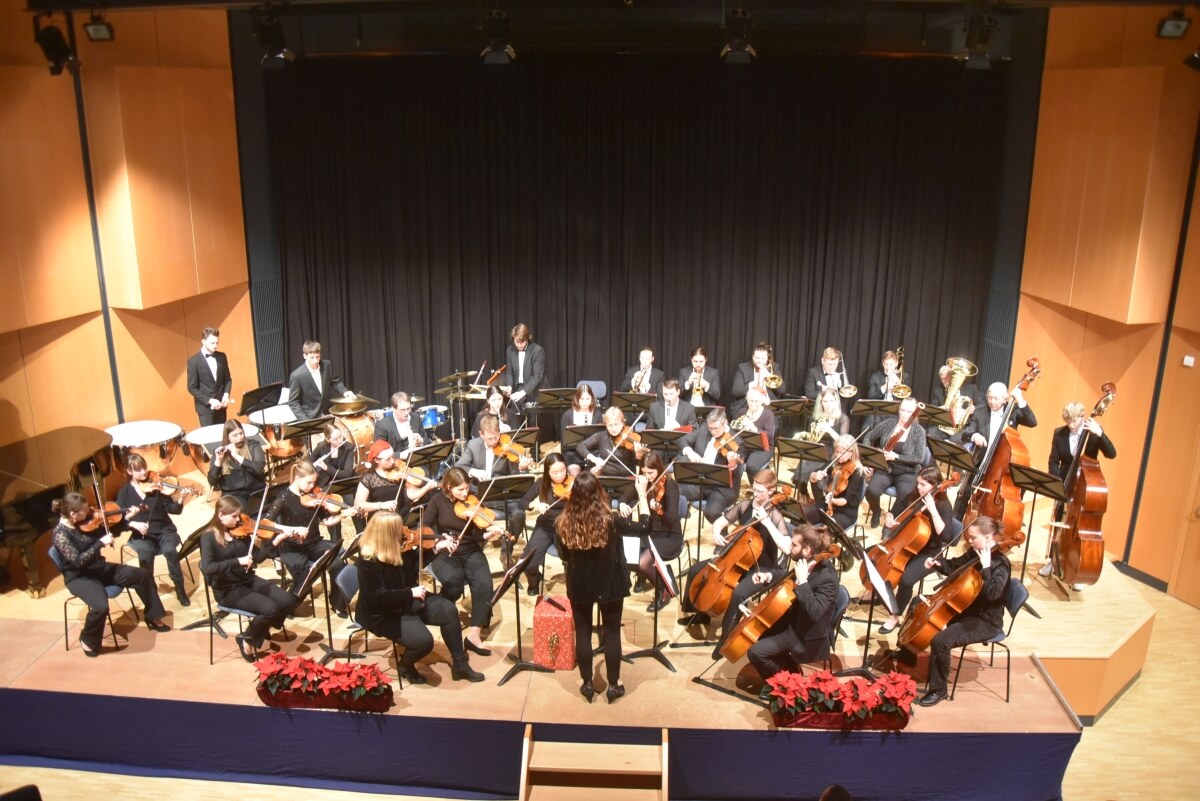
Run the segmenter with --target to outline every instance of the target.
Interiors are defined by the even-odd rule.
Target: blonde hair
[[[1084,416],[1086,412],[1085,408],[1081,402],[1071,402],[1064,407],[1062,413],[1062,420],[1068,424]]]
[[[313,476],[317,475],[317,471],[313,465],[308,460],[301,460],[292,465],[290,477],[290,482],[294,482],[303,477]]]
[[[368,522],[360,540],[360,553],[362,558],[396,566],[402,563],[403,519],[397,512],[379,511]]]

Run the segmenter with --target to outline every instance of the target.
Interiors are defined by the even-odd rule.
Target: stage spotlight
[[[1198,47],[1196,51],[1192,54],[1185,58],[1183,63],[1190,68],[1200,71],[1200,47]]]
[[[489,39],[486,46],[480,54],[484,65],[509,65],[516,57],[516,52],[509,42],[510,32],[509,23],[506,12],[498,8],[488,12],[484,19],[484,28]]]
[[[998,26],[996,19],[985,14],[974,14],[969,19],[965,47],[964,60],[966,69],[990,69],[989,47],[992,33]]]
[[[1190,23],[1190,19],[1184,16],[1184,11],[1182,7],[1169,13],[1169,16],[1160,20],[1157,27],[1157,38],[1174,39],[1183,38],[1189,27]]]
[[[750,64],[757,54],[749,40],[752,23],[751,15],[739,6],[731,12],[726,22],[726,26],[730,33],[730,38],[720,52],[720,56],[724,63],[732,65],[745,65]]]
[[[50,75],[60,75],[65,67],[74,72],[78,66],[78,62],[62,30],[52,23],[44,27],[40,24],[42,16],[49,19],[49,15],[36,15],[33,18],[35,42],[41,49],[49,64]]]
[[[95,42],[106,42],[115,40],[115,33],[112,25],[104,20],[103,15],[94,11],[91,15],[90,19],[83,27],[90,41]]]
[[[254,33],[264,52],[261,61],[262,67],[273,68],[281,67],[295,60],[296,56],[294,52],[288,48],[281,21],[270,12],[264,11],[255,14],[253,20]]]

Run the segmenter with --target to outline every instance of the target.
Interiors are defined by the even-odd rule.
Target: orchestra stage
[[[0,751],[9,761],[92,764],[97,769],[462,797],[504,798],[517,796],[524,725],[530,723],[538,740],[650,744],[669,729],[669,780],[672,799],[816,797],[829,783],[842,783],[858,798],[1045,799],[1059,798],[1062,778],[1082,730],[1071,704],[1072,691],[1086,703],[1117,694],[1140,670],[1136,648],[1153,621],[1124,576],[1107,566],[1100,583],[1067,601],[1055,586],[1029,572],[1031,603],[1042,619],[1022,611],[1009,640],[1014,650],[1011,703],[1005,703],[1004,654],[988,669],[969,654],[955,700],[917,711],[904,733],[775,730],[768,714],[745,690],[754,674],[745,662],[712,664],[708,647],[664,649],[676,673],[647,658],[623,666],[628,695],[610,707],[602,695],[590,706],[578,694],[578,674],[521,672],[501,687],[517,637],[512,591],[502,600],[486,640],[494,654],[471,660],[488,678],[482,683],[453,682],[441,640],[425,665],[430,684],[398,690],[394,708],[384,716],[266,708],[255,695],[256,671],[241,659],[232,639],[215,638],[216,664],[208,666],[209,629],[177,630],[206,616],[203,587],[196,588],[190,608],[179,607],[160,562],[158,582],[175,632],[157,635],[131,621],[124,596],[113,603],[121,651],[86,660],[77,645],[81,606],[70,607],[69,650],[64,650],[62,604],[67,595],[60,576],[52,578],[46,598],[34,600],[15,586],[0,595],[0,691],[6,713],[0,726]],[[308,602],[272,647],[293,655],[320,656],[326,639],[323,599],[317,597],[315,618]],[[861,666],[868,609],[850,606],[833,662],[834,669]],[[653,625],[648,592],[629,598],[622,630],[627,653],[651,645]],[[706,633],[678,626],[676,602],[660,613],[660,640],[687,644]],[[1022,785],[979,767],[997,754],[1023,770]],[[525,656],[532,658],[533,598],[519,593]],[[183,533],[205,521],[207,504],[191,501],[180,520]],[[373,637],[371,657],[394,674],[390,647]],[[550,559],[547,592],[563,593],[561,564]],[[868,648],[872,661],[887,651],[887,639],[873,633]],[[344,645],[347,621],[334,618],[334,640]],[[741,698],[692,681],[700,675]],[[857,592],[857,570],[843,574],[846,585]],[[1061,670],[1074,689],[1060,689],[1054,670]],[[597,688],[604,687],[602,658],[596,659]],[[909,672],[924,681],[925,657]]]

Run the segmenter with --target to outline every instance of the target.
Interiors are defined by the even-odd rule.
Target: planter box
[[[902,713],[873,715],[866,718],[849,718],[840,712],[808,712],[790,713],[783,711],[771,713],[776,728],[803,728],[841,730],[903,730],[909,721],[909,716]]]
[[[287,708],[308,708],[339,709],[366,712],[386,712],[393,704],[393,691],[391,686],[386,686],[383,693],[378,695],[365,695],[356,699],[345,693],[326,695],[320,692],[313,694],[290,690],[281,690],[272,695],[261,682],[257,687],[258,697],[268,706]]]

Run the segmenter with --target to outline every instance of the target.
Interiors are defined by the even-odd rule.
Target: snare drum
[[[443,424],[448,420],[449,408],[443,405],[426,405],[417,409],[422,428],[426,430],[434,430]]]
[[[183,449],[190,457],[197,470],[206,476],[215,451],[221,445],[224,431],[224,424],[220,423],[199,428],[187,433],[184,439]],[[257,437],[259,433],[258,427],[250,423],[244,423],[243,428],[248,440]]]
[[[334,422],[343,432],[348,442],[354,443],[357,448],[358,460],[362,463],[374,439],[374,422],[368,413],[363,413],[355,415],[336,417]]]
[[[296,418],[289,405],[282,404],[251,413],[249,417],[251,421],[259,426],[267,444],[264,452],[278,460],[288,459],[301,453],[307,443],[302,439],[283,440],[281,436],[284,426],[289,423],[295,422]]]
[[[167,472],[177,452],[183,437],[183,430],[179,425],[165,421],[137,421],[119,424],[105,429],[112,438],[112,449],[115,456],[118,470],[123,474],[127,474],[126,461],[132,454],[138,454],[144,458],[150,471]]]

